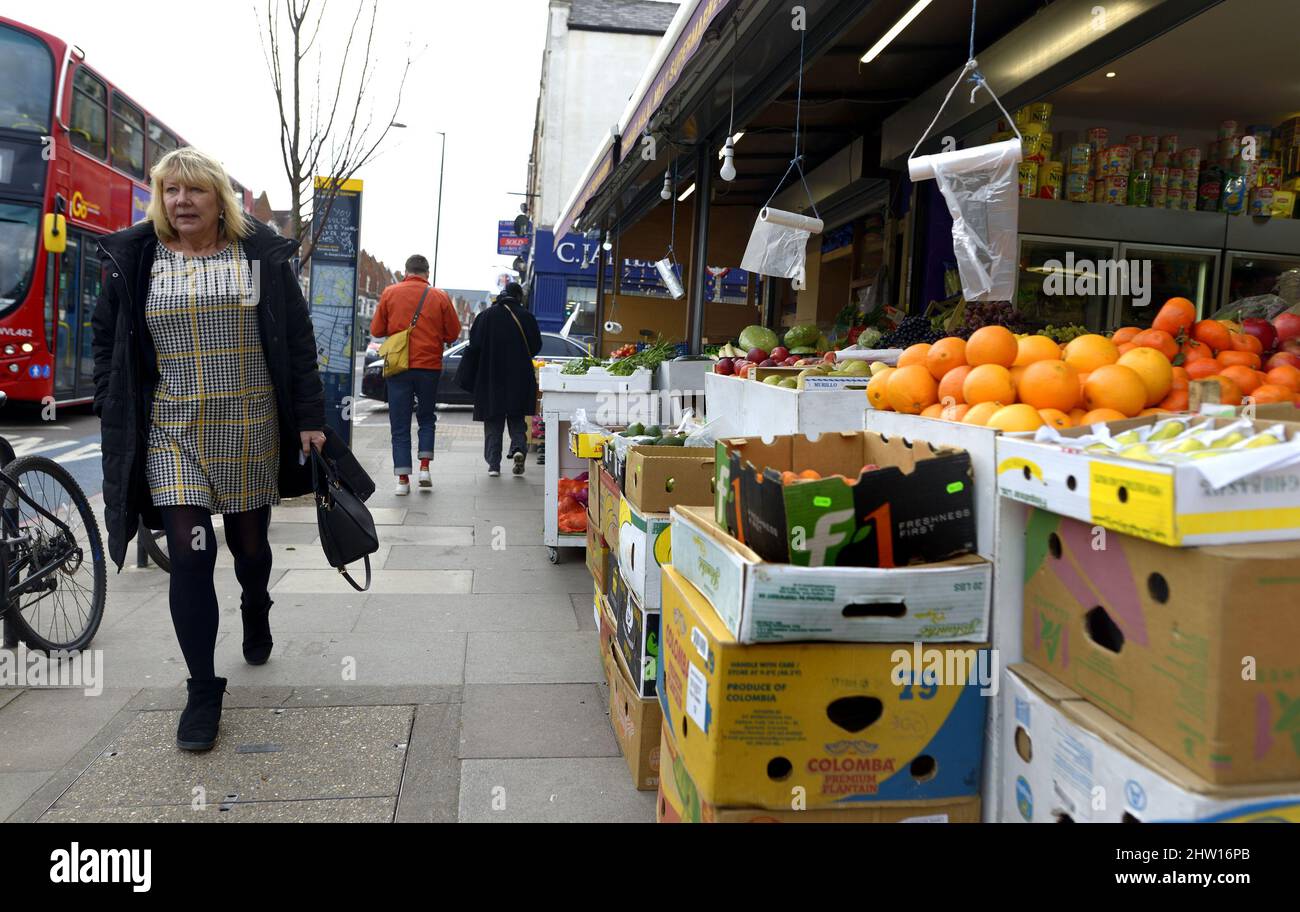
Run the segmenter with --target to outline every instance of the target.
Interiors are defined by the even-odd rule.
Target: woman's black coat
[[[121,570],[141,518],[150,529],[162,529],[160,512],[152,503],[146,476],[146,453],[154,391],[159,378],[155,350],[143,315],[158,238],[151,222],[147,221],[105,238],[99,244],[109,274],[92,318],[95,394],[93,410],[101,419],[105,512],[110,557]],[[285,498],[311,492],[310,465],[299,466],[300,432],[325,428],[323,386],[317,371],[317,351],[309,310],[289,261],[299,243],[282,237],[256,221],[252,234],[240,243],[259,276],[258,318],[262,347],[275,392],[280,430],[279,494]]]
[[[501,295],[495,303],[477,316],[471,326],[469,350],[475,354],[466,354],[477,364],[473,389],[475,421],[499,420],[511,415],[530,416],[536,412],[537,381],[531,359],[540,352],[542,343],[540,331],[534,317],[515,300]]]

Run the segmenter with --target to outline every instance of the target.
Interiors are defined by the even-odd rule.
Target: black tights
[[[214,655],[218,629],[218,605],[214,582],[217,547],[210,514],[205,508],[190,506],[160,507],[171,567],[170,578],[170,609],[178,640],[192,680],[212,680],[215,676]],[[235,573],[244,593],[244,604],[253,606],[265,604],[272,565],[272,554],[268,539],[271,507],[223,516],[225,539],[234,559]]]

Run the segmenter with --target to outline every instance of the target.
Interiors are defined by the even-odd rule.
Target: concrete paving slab
[[[463,682],[467,633],[449,632],[427,637],[404,636],[382,632],[298,637],[289,636],[277,641],[271,660],[264,666],[249,666],[243,660],[239,641],[218,646],[216,664],[217,670],[237,686],[346,686],[350,685],[399,686],[459,685]]]
[[[3,821],[18,810],[53,774],[52,770],[0,773],[0,821]]]
[[[50,688],[30,688],[0,710],[0,773],[40,771],[60,767],[76,754],[92,734],[108,723],[133,696],[134,689],[106,688],[97,696],[88,696],[80,689]]]
[[[579,631],[587,631],[594,632],[598,630],[594,610],[594,593],[592,594],[570,594],[571,601]]]
[[[306,544],[272,544],[272,566],[277,569],[285,570],[300,569],[318,569],[334,572],[325,558],[323,550],[317,543]],[[234,559],[229,549],[223,547],[218,553],[216,564],[218,570],[234,568]],[[391,545],[384,543],[381,538],[380,549],[371,557],[372,565],[382,566],[382,561],[386,560]]]
[[[469,571],[453,570],[397,570],[384,571],[373,576],[370,594],[407,594],[416,595],[436,593],[467,593],[471,591],[473,574]],[[290,570],[270,591],[273,598],[282,593],[339,593],[350,588],[338,572],[333,570],[296,570]],[[364,582],[364,567],[359,563],[349,568],[349,574],[359,582]]]
[[[127,622],[99,632],[93,644],[94,648],[103,652],[105,686],[130,688],[182,685],[188,676],[188,670],[174,632],[164,614],[165,609],[159,605],[157,617],[151,618],[149,626]],[[230,637],[235,625],[224,619],[219,622],[218,647]]]
[[[512,544],[512,538],[518,540],[520,536],[512,536],[507,532],[501,549],[494,549],[489,541],[478,547],[442,547],[418,545],[395,545],[389,550],[385,570],[408,569],[469,569],[485,571],[503,568],[542,569],[551,567],[547,548],[540,545]]]
[[[317,525],[317,516],[315,508],[310,506],[302,507],[281,507],[274,510],[272,523],[294,523],[309,524],[313,526]],[[405,510],[401,508],[373,508],[369,510],[376,525],[399,525],[403,522]]]
[[[223,803],[196,810],[192,807],[169,805],[162,806],[53,810],[42,816],[41,822],[50,823],[388,823],[393,821],[396,797]]]
[[[0,709],[18,697],[24,692],[24,688],[20,687],[5,687],[0,689]],[[13,650],[2,650],[1,652],[8,654],[7,661],[12,661]]]
[[[73,812],[165,805],[191,806],[195,801],[212,806],[223,802],[296,801],[311,799],[396,797],[399,788],[414,711],[410,706],[291,709],[234,709],[223,712],[221,736],[215,749],[199,755],[177,750],[174,743],[178,712],[141,712],[50,809]]]
[[[469,633],[464,680],[466,684],[524,684],[591,683],[603,681],[604,675],[597,649],[590,632],[526,632],[474,633]]]
[[[459,739],[461,706],[458,702],[439,705],[417,705],[408,748],[407,762],[395,820],[402,823],[453,823],[457,821],[460,781]]]
[[[499,595],[424,596],[414,605],[408,597],[387,595],[372,596],[362,611],[355,630],[375,634],[386,632],[396,635],[426,635],[454,631],[573,631],[575,624],[564,598],[549,594],[535,594],[530,596]]]
[[[523,567],[501,567],[475,573],[474,578],[473,592],[477,594],[500,593],[542,593],[571,594],[588,590],[593,582],[584,561],[576,560],[571,562],[565,561],[557,565],[547,564],[544,568],[534,569]]]
[[[463,759],[495,758],[598,757],[620,756],[620,750],[609,721],[608,694],[593,684],[517,685],[472,685],[465,686],[460,754]]]
[[[605,758],[584,758],[467,760],[462,763],[459,817],[460,822],[491,823],[525,823],[599,822],[654,823],[656,793],[635,791],[627,766],[621,757]]]
[[[463,525],[416,525],[386,526],[381,530],[382,542],[393,547],[406,546],[419,546],[449,548],[467,548],[475,545],[473,521],[468,518]],[[319,538],[314,538],[313,545],[319,547]]]

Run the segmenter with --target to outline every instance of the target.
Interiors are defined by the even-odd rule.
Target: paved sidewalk
[[[187,675],[169,620],[167,575],[155,568],[110,570],[107,615],[92,648],[103,651],[104,692],[88,697],[81,689],[0,688],[0,821],[653,821],[654,794],[635,791],[610,726],[592,616],[592,584],[580,550],[568,550],[554,567],[541,540],[543,471],[530,456],[526,477],[488,478],[482,458],[482,432],[465,411],[441,412],[432,493],[415,489],[409,497],[393,496],[386,411],[364,403],[355,430],[354,450],[379,486],[369,503],[381,530],[372,591],[357,594],[322,559],[310,501],[285,502],[273,516],[272,628],[277,642],[271,662],[257,669],[242,661],[239,592],[227,551],[218,560],[217,586],[222,611],[216,669],[230,680],[220,744],[208,755],[179,752],[172,742]]]

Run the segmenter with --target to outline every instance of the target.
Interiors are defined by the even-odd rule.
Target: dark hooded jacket
[[[530,416],[536,412],[537,379],[531,359],[541,351],[542,339],[535,317],[522,307],[517,299],[503,293],[493,304],[477,316],[471,326],[469,347],[476,365],[473,388],[474,407],[473,420],[479,421],[504,419],[508,416]]]
[[[141,518],[150,529],[162,529],[161,515],[152,502],[146,476],[146,455],[154,393],[159,377],[156,352],[145,321],[145,307],[158,239],[151,222],[147,221],[102,239],[99,246],[109,271],[92,318],[95,392],[93,410],[101,419],[103,486],[109,555],[120,571]],[[317,371],[317,350],[309,310],[290,262],[299,242],[281,237],[261,223],[252,222],[253,232],[241,241],[246,256],[261,278],[258,317],[262,348],[275,392],[280,430],[279,494],[285,498],[311,492],[310,466],[299,466],[300,432],[325,428],[323,386]]]

